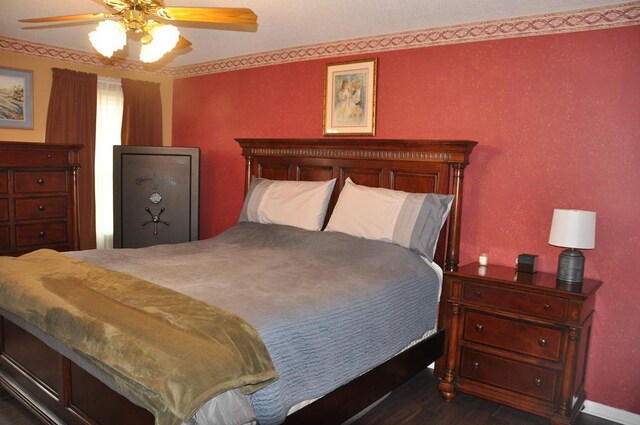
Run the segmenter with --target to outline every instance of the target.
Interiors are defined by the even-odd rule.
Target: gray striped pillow
[[[440,231],[445,222],[450,210],[454,195],[419,194],[380,188],[374,188],[357,185],[347,178],[329,222],[325,230],[345,233],[355,236],[394,243],[410,249],[432,261]]]
[[[321,230],[324,223],[328,205],[335,183],[335,179],[327,181],[281,181],[258,178],[253,178],[245,198],[244,204],[238,222],[254,222],[266,224],[274,224],[287,225],[315,231]]]

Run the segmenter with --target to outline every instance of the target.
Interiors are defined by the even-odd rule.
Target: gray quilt
[[[214,238],[185,244],[163,245],[141,249],[127,249],[77,252],[70,255],[145,279],[226,309],[247,319],[261,334],[280,376],[276,382],[251,395],[250,400],[261,425],[282,423],[289,408],[298,402],[319,397],[383,362],[435,326],[439,287],[438,275],[418,256],[407,249],[389,243],[365,240],[338,233],[308,231],[285,226],[242,223]]]

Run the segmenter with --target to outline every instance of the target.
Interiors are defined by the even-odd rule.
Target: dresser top
[[[557,292],[564,295],[587,296],[594,294],[597,289],[601,286],[602,282],[598,280],[585,278],[582,284],[574,285],[570,286],[556,280],[556,275],[552,273],[547,273],[541,272],[531,273],[517,272],[515,268],[511,267],[496,265],[481,266],[477,262],[458,267],[457,272],[450,272],[450,274],[457,275],[461,275],[491,282],[498,282],[505,286],[512,286],[518,288],[533,288],[546,291]]]

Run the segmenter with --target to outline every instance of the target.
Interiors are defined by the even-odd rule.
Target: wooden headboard
[[[322,181],[337,178],[336,184],[329,208],[329,216],[347,177],[351,177],[355,183],[366,186],[387,188],[417,193],[434,193],[455,195],[447,226],[443,226],[435,256],[435,261],[447,270],[456,270],[458,265],[462,206],[463,172],[472,150],[477,143],[473,141],[431,140],[332,139],[236,139],[242,148],[242,153],[246,161],[246,191],[253,176],[275,180]]]

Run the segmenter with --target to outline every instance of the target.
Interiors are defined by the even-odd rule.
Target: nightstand
[[[535,414],[549,418],[552,424],[571,424],[580,411],[586,396],[584,389],[586,362],[595,302],[595,293],[602,284],[599,280],[585,279],[581,287],[568,290],[557,284],[555,274],[538,272],[533,274],[517,273],[514,268],[492,265],[483,267],[474,262],[446,274],[440,304],[439,327],[446,329],[445,354],[436,365],[436,374],[440,379],[439,389],[444,399],[450,401],[460,392],[471,394]]]

